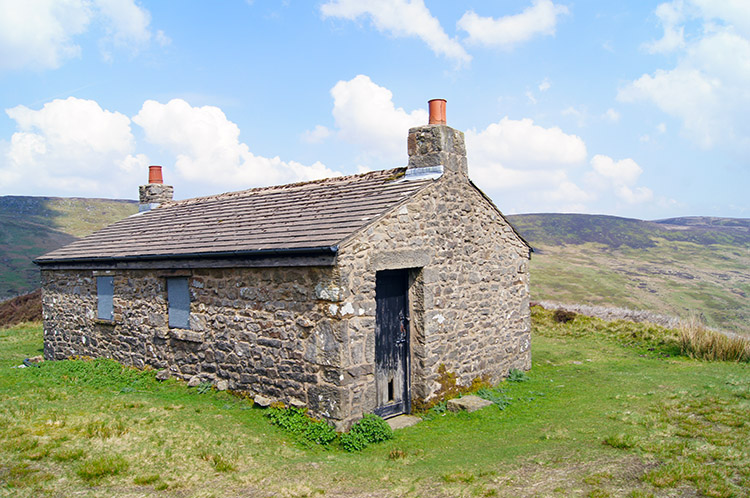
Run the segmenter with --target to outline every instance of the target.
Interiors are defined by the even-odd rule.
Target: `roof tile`
[[[46,254],[35,260],[41,264],[69,260],[124,259],[141,257],[204,256],[220,253],[247,253],[288,249],[332,247],[336,245],[433,181],[428,179],[402,180],[405,167],[368,173],[286,185],[260,188],[165,203],[155,209],[121,220],[83,239]]]

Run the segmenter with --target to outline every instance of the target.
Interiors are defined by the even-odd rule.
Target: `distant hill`
[[[535,249],[531,265],[532,299],[644,309],[680,317],[700,314],[710,326],[750,335],[750,220],[712,217],[689,217],[647,221],[609,216],[569,214],[528,214],[508,216],[509,220]]]
[[[78,239],[138,211],[136,201],[120,200],[17,196],[0,196],[0,300],[9,298],[32,291],[39,287],[39,269],[31,262],[38,256]]]

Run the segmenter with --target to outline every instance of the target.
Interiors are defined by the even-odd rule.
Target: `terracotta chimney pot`
[[[446,117],[446,99],[433,99],[428,101],[429,107],[429,124],[436,124],[443,125],[447,124]]]
[[[148,184],[163,184],[162,170],[162,166],[152,165],[149,168],[149,177]]]
[[[173,186],[163,184],[162,166],[152,165],[149,168],[149,173],[148,184],[139,186],[139,212],[147,211],[173,199]]]

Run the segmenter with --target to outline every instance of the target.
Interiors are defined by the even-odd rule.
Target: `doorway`
[[[384,418],[410,412],[409,360],[410,356],[409,309],[408,296],[409,270],[388,270],[376,272],[376,314],[375,337],[376,381],[377,405],[374,413]]]

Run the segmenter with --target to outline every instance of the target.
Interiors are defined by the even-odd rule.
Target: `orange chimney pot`
[[[429,107],[429,124],[435,124],[444,125],[447,123],[446,118],[446,99],[433,99],[428,101]]]
[[[149,177],[148,184],[163,184],[162,170],[162,166],[152,165],[149,168]]]

